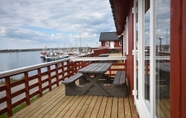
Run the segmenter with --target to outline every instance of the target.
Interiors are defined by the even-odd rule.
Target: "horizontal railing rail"
[[[77,58],[72,58],[71,61],[111,61],[122,60],[126,60],[126,57],[122,56],[117,56],[113,57],[85,57],[79,58],[81,57]]]

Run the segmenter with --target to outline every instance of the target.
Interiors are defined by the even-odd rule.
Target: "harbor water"
[[[29,66],[41,63],[43,63],[43,61],[40,57],[40,51],[31,51],[27,52],[12,52],[0,53],[0,72],[7,71],[7,70],[16,69],[22,67]]]
[[[33,65],[43,63],[45,63],[43,59],[40,58],[40,51],[30,51],[26,52],[12,52],[0,53],[0,72],[6,71],[19,68]],[[12,77],[15,79],[19,79],[23,76],[21,75],[19,76]]]

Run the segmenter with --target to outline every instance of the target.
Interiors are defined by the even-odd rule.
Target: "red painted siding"
[[[181,74],[182,78],[182,83],[181,81],[182,85],[181,84],[182,88],[182,93],[181,91],[182,99],[181,97],[182,103],[182,109],[181,107],[182,117],[185,118],[186,118],[186,111],[185,113],[186,109],[186,84],[185,86],[186,82],[186,72],[185,74],[186,70],[186,52],[185,54],[186,48],[186,2],[185,0],[181,0],[183,1],[182,5],[183,7],[182,14],[183,12],[182,23],[182,29],[183,27],[182,32],[182,44],[181,42],[182,46],[182,76]]]
[[[114,47],[121,47],[119,43],[119,41],[115,41]]]
[[[102,47],[105,47],[105,41],[102,41],[101,44]]]
[[[170,93],[171,97],[170,100],[171,112],[171,117],[174,118],[186,118],[186,111],[185,113],[186,105],[186,94],[185,89],[186,91],[186,84],[185,86],[186,80],[186,72],[185,74],[186,66],[186,52],[185,54],[186,46],[186,22],[185,24],[186,18],[186,1],[184,0],[180,0],[174,1],[176,0],[171,0],[171,30],[170,34],[171,38],[171,56],[170,79],[170,87],[171,85]]]
[[[129,13],[128,18],[128,48],[127,63],[127,77],[129,81],[130,89],[130,93],[132,97],[132,91],[134,88],[134,79],[133,66],[134,68],[133,61],[133,57],[132,52],[134,43],[133,42],[133,21],[132,8],[132,4],[131,4]]]

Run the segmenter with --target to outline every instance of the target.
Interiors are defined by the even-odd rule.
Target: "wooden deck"
[[[132,102],[130,97],[128,98],[105,97],[103,96],[65,96],[65,90],[64,85],[60,85],[60,86],[56,88],[52,91],[48,93],[34,102],[30,105],[13,115],[11,118],[64,118],[90,118],[88,117],[97,118],[138,118],[138,114],[137,113],[134,105]]]
[[[170,118],[170,99],[159,99],[161,100],[157,100],[157,103],[156,110],[157,108],[156,113],[158,118]]]

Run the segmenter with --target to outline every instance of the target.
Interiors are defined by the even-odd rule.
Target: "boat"
[[[58,55],[54,52],[52,51],[54,50],[50,50],[45,56],[44,58],[46,61],[47,62],[54,61],[56,56]]]
[[[80,55],[79,49],[77,48],[75,49],[74,49],[67,53],[71,56],[76,56]]]
[[[56,53],[52,50],[50,50],[45,57],[46,62],[48,62],[62,59],[70,57],[69,56],[69,55],[65,53]]]
[[[40,53],[40,58],[44,58],[46,56],[47,52],[46,51],[46,47],[44,48],[43,49]]]

